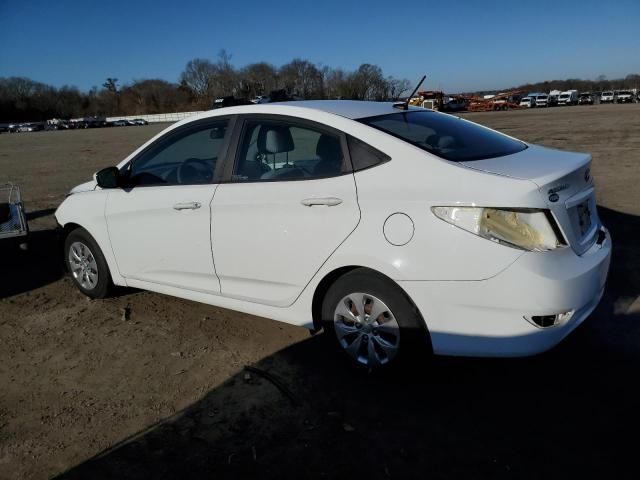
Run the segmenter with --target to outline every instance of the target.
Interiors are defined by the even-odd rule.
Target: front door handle
[[[183,203],[177,203],[172,207],[176,210],[193,210],[197,209],[201,207],[201,203],[197,202],[185,202]]]
[[[321,198],[308,198],[301,201],[302,205],[307,206],[336,206],[342,203],[342,199],[334,197],[323,197]]]

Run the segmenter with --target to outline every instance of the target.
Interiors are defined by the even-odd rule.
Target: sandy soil
[[[165,126],[0,135],[0,181],[13,180],[23,187],[33,233],[30,253],[0,251],[0,479],[49,478],[341,478],[351,475],[374,478],[533,478],[586,475],[636,477],[640,399],[637,382],[640,359],[640,216],[640,105],[607,105],[464,115],[469,118],[526,140],[558,148],[591,152],[601,216],[612,231],[615,247],[610,282],[603,302],[589,320],[555,350],[531,359],[493,360],[437,358],[396,375],[369,375],[352,369],[326,351],[321,336],[310,337],[306,330],[255,317],[151,293],[124,291],[106,301],[87,301],[64,276],[55,255],[53,210],[71,187],[88,179],[96,169],[115,163]],[[274,375],[289,393],[284,393],[269,380],[243,369],[248,364]]]

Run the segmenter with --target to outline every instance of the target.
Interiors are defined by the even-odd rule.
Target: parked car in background
[[[445,112],[456,112],[465,111],[468,106],[467,102],[460,98],[451,98],[447,100],[449,101],[444,102],[440,108],[440,111]]]
[[[264,95],[260,95],[255,97],[251,101],[252,103],[257,104],[269,103],[271,101],[270,100],[269,96]]]
[[[128,125],[126,121],[124,120],[116,120],[112,122],[112,125],[115,127],[127,126]]]
[[[353,362],[372,369],[415,358],[413,352],[481,356],[518,356],[535,354],[556,345],[591,313],[603,295],[611,254],[611,238],[599,220],[591,173],[591,155],[534,146],[457,117],[400,103],[337,101],[308,101],[222,108],[196,115],[170,126],[120,162],[97,173],[94,180],[74,188],[55,212],[63,242],[65,260],[72,280],[80,291],[91,298],[104,298],[113,284],[150,290],[324,331],[327,340]]]
[[[523,97],[520,101],[519,106],[527,108],[530,108],[535,107],[535,100],[531,97],[526,96],[528,97]]]
[[[44,130],[44,126],[40,123],[25,123],[27,124],[23,124],[19,127],[18,131],[23,132],[33,132],[40,131]]]
[[[133,122],[136,125],[141,125],[139,126],[148,125],[148,122],[146,120],[142,119],[134,119]]]
[[[584,93],[580,93],[578,101],[579,106],[580,105],[593,105],[594,103],[594,98],[592,94],[588,92],[582,92]]]
[[[603,91],[600,97],[600,103],[613,103],[615,98],[615,95],[613,91]]]
[[[617,90],[619,91],[615,91],[615,99],[616,103],[633,103],[634,101],[634,94],[632,91],[628,90]]]
[[[535,97],[535,106],[538,107],[549,107],[548,102],[549,96],[546,94],[540,94]]]
[[[561,93],[558,97],[558,106],[577,105],[578,103],[578,98],[579,92],[576,90],[569,90]]]

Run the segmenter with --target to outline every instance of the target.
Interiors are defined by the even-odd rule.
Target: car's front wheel
[[[86,230],[79,228],[70,233],[66,238],[65,243],[65,258],[68,270],[77,288],[84,294],[91,298],[103,298],[107,297],[112,287],[111,276],[106,261],[102,252],[93,238]]]
[[[322,306],[323,327],[330,342],[357,364],[372,369],[386,368],[420,356],[426,356],[431,350],[427,332],[420,315],[401,289],[390,279],[364,268],[358,268],[339,278],[327,291]]]

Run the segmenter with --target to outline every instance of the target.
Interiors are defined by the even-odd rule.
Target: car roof
[[[351,119],[358,119],[394,113],[402,112],[402,110],[393,107],[394,102],[381,102],[349,100],[306,100],[302,101],[293,101],[268,103],[264,104],[228,107],[223,109],[218,109],[217,112],[233,109],[235,113],[241,113],[244,109],[249,110],[253,113],[261,112],[270,113],[281,109],[278,107],[292,107],[320,111],[337,115]],[[416,107],[408,107],[412,110],[424,110],[424,109]]]
[[[358,119],[388,114],[401,112],[402,110],[393,107],[394,102],[380,102],[368,101],[346,100],[313,100],[309,101],[300,101],[284,102],[285,105],[313,109],[335,114],[352,119]],[[416,110],[418,107],[409,107]]]

